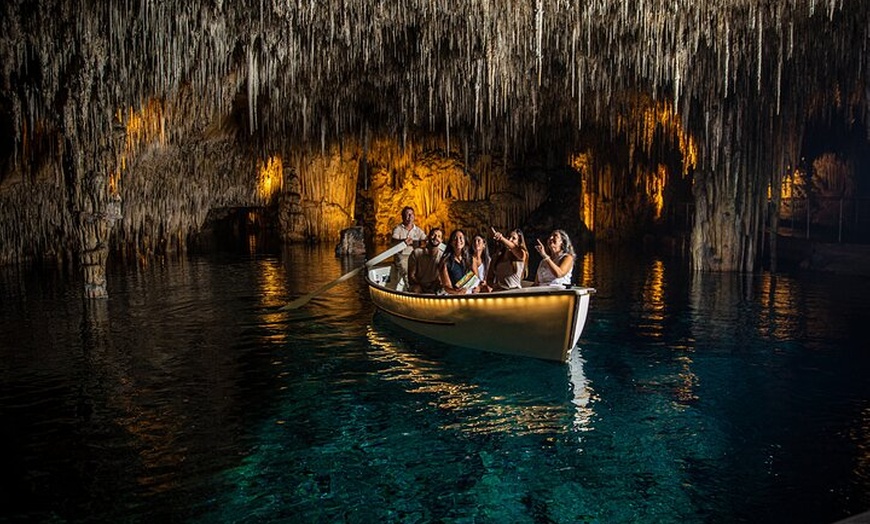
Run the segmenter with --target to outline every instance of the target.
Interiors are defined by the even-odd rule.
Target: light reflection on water
[[[330,250],[298,247],[274,256],[198,257],[137,268],[114,268],[108,301],[82,302],[76,276],[0,270],[0,434],[3,438],[4,489],[0,491],[0,520],[251,522],[255,521],[714,522],[831,522],[870,507],[870,360],[863,337],[870,316],[868,280],[853,277],[692,274],[678,261],[599,251],[580,256],[577,278],[596,288],[585,332],[567,365],[468,351],[418,339],[375,314],[360,279],[335,287],[298,310],[281,311],[279,307],[359,266],[361,259],[336,259]]]
[[[378,330],[374,321],[369,327],[368,337],[373,349],[370,355],[373,360],[385,366],[378,371],[383,380],[400,382],[409,394],[426,394],[428,404],[439,410],[456,413],[439,429],[481,434],[502,433],[517,435],[562,433],[567,430],[582,431],[588,430],[592,414],[591,389],[584,375],[580,348],[575,349],[568,364],[568,388],[573,395],[574,414],[567,413],[562,391],[553,391],[540,387],[532,380],[524,363],[514,367],[510,361],[501,366],[499,375],[484,382],[475,377],[464,379],[451,372],[450,367],[437,359],[413,350],[394,332]],[[566,424],[566,415],[574,420],[573,425]],[[547,363],[534,363],[543,367],[552,366]]]

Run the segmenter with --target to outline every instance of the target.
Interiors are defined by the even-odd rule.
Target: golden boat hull
[[[591,296],[596,291],[591,288],[528,287],[511,291],[464,295],[423,295],[394,290],[384,285],[389,268],[371,268],[366,278],[373,303],[396,324],[412,332],[448,344],[481,350],[565,362],[579,339],[586,321]]]

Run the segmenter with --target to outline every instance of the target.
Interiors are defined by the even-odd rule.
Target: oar
[[[363,269],[375,265],[400,252],[407,246],[405,242],[401,242],[368,261],[363,265],[322,286],[313,292],[303,296],[295,300],[280,308],[285,311],[299,308],[305,305],[313,298],[325,292],[340,283],[357,275]]]

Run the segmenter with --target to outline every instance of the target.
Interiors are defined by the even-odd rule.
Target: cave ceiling
[[[752,140],[754,135],[840,114],[864,122],[870,90],[866,89],[870,3],[865,0],[576,0],[410,0],[376,1],[318,0],[245,2],[224,0],[178,2],[149,0],[91,1],[5,1],[0,9],[0,108],[5,116],[1,153],[12,158],[40,133],[58,132],[65,143],[96,159],[112,149],[120,111],[137,110],[155,98],[180,108],[191,122],[234,117],[245,139],[263,149],[322,148],[345,137],[374,132],[405,140],[409,135],[428,134],[485,148],[496,144],[516,150],[554,140],[570,144],[602,130],[618,130],[638,99],[670,106],[688,130],[705,142],[718,143],[712,115],[735,111],[755,124],[723,119],[736,125],[734,141]]]

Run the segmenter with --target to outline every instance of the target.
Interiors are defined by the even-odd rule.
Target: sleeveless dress
[[[446,260],[445,263],[450,280],[452,285],[455,287],[458,281],[463,278],[468,271],[465,267],[461,262],[455,260],[452,256]]]
[[[544,259],[539,264],[537,271],[537,281],[539,286],[559,286],[570,285],[573,271],[573,267],[563,276],[557,278],[555,274],[551,271],[549,264],[548,265]],[[558,259],[552,259],[557,266],[568,253],[562,253]]]

